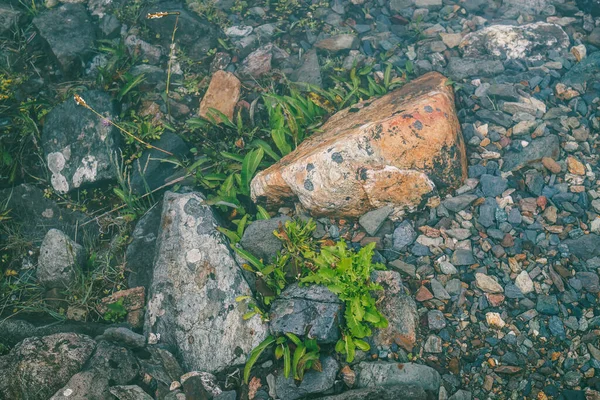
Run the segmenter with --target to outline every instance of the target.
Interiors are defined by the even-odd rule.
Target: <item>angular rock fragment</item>
[[[164,343],[179,353],[187,370],[195,369],[213,373],[228,367],[244,363],[248,353],[266,337],[267,329],[257,316],[245,321],[242,316],[248,311],[243,303],[236,302],[236,297],[252,295],[250,289],[232,255],[226,240],[217,230],[216,217],[200,193],[194,192],[183,194],[166,192],[164,201],[160,232],[158,238],[152,285],[150,291],[146,314],[145,333],[159,339],[159,343]]]
[[[94,42],[95,38],[94,25],[84,6],[80,4],[65,4],[53,9],[47,10],[43,12],[33,20],[33,23],[48,44],[52,53],[57,60],[60,67],[65,74],[70,75],[77,75],[83,68],[84,63],[90,58],[93,53]]]
[[[210,109],[213,108],[225,114],[229,119],[233,121],[234,109],[240,97],[241,83],[237,77],[233,73],[217,70],[213,75],[206,93],[200,104],[199,116],[206,118],[210,113]],[[218,123],[221,119],[215,115],[214,118]]]
[[[430,73],[381,98],[357,104],[332,116],[322,128],[323,132],[306,140],[294,151],[274,165],[258,174],[251,183],[252,199],[272,207],[298,198],[304,208],[317,215],[360,216],[368,211],[388,205],[394,208],[393,219],[407,210],[417,209],[435,190],[459,186],[467,175],[465,149],[459,124],[455,113],[453,92],[445,77],[438,73]]]
[[[51,229],[46,235],[40,249],[40,254],[36,274],[39,283],[48,289],[53,288],[65,288],[70,285],[76,277],[78,269],[82,267],[85,260],[85,252],[82,246],[74,242],[64,233],[56,229]]]

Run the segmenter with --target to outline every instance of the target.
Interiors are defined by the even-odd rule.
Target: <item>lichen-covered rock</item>
[[[116,166],[120,157],[118,153],[120,138],[117,129],[91,111],[77,104],[71,97],[56,107],[47,115],[42,134],[42,143],[48,168],[51,173],[51,183],[56,192],[63,193],[78,188],[87,183],[93,183],[103,180],[116,178],[117,174]],[[82,98],[93,108],[107,119],[114,119],[117,113],[111,98],[107,93],[96,91],[89,91],[81,94]]]
[[[7,357],[7,361],[2,369],[2,374],[6,379],[0,379],[0,398],[13,399],[46,400],[52,396],[56,391],[67,383],[71,377],[79,371],[90,357],[97,343],[88,336],[71,333],[61,333],[42,337],[34,337],[26,339],[13,348]]]
[[[241,83],[235,75],[229,72],[218,70],[213,74],[208,88],[200,104],[199,115],[205,118],[209,115],[210,109],[213,108],[225,114],[229,119],[233,121],[234,109],[240,97],[241,91]],[[217,122],[221,120],[218,116],[214,116]]]
[[[550,49],[559,52],[569,49],[570,41],[568,35],[559,25],[542,22],[538,22],[521,26],[507,25],[493,25],[467,35],[463,38],[459,47],[463,52],[464,57],[480,57],[502,59],[527,59],[531,60],[543,58]]]
[[[378,346],[384,346],[389,348],[394,343],[411,352],[416,342],[417,329],[418,325],[418,314],[415,302],[408,294],[402,283],[402,279],[399,273],[394,271],[375,271],[372,275],[372,281],[379,284],[385,289],[374,293],[377,297],[378,308],[381,312],[388,320],[388,327],[384,329],[375,329],[373,337],[374,343]]]
[[[233,365],[243,364],[249,352],[266,337],[267,330],[258,316],[244,321],[243,316],[247,311],[244,304],[235,301],[238,296],[252,295],[250,289],[232,255],[226,240],[217,230],[216,218],[202,195],[196,192],[181,194],[167,192],[164,197],[164,203],[153,276],[147,307],[145,326],[146,335],[160,336],[160,342],[169,346],[179,353],[187,370],[195,369],[213,373]]]
[[[144,357],[139,359],[141,367],[141,375],[151,378],[151,385],[156,388],[155,391],[157,398],[164,398],[170,391],[170,386],[173,381],[179,381],[181,376],[183,375],[183,371],[176,358],[169,352],[156,346],[149,346],[145,349],[148,353],[148,357]]]
[[[317,215],[359,216],[370,210],[389,205],[395,209],[392,218],[399,216],[403,211],[417,209],[436,189],[459,186],[467,175],[465,148],[458,120],[455,113],[453,92],[445,77],[438,73],[429,73],[378,99],[357,104],[332,116],[322,128],[322,132],[307,139],[294,151],[269,168],[259,173],[251,182],[252,199],[272,207],[298,198],[304,208]]]
[[[80,4],[64,4],[59,7],[42,12],[40,15],[33,19],[33,23],[46,41],[64,73],[68,75],[77,75],[83,68],[84,63],[90,58],[93,53],[95,34],[95,26],[92,21],[84,6]]]
[[[335,343],[340,337],[339,325],[343,315],[344,306],[342,301],[332,292],[324,286],[299,287],[298,285],[289,285],[271,305],[270,328],[274,334],[282,334],[289,332],[299,335],[308,334],[308,337],[314,338],[323,343]]]
[[[151,400],[154,398],[146,393],[143,389],[136,385],[123,385],[119,386],[114,386],[110,388],[110,393],[114,395],[117,399],[122,400]]]
[[[36,274],[39,283],[47,288],[64,288],[70,285],[75,278],[78,270],[83,264],[85,260],[85,252],[82,246],[71,240],[66,234],[59,230],[55,229],[51,229],[46,235],[41,245]]]

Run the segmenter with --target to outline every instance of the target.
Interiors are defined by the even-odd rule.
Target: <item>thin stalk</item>
[[[170,156],[174,156],[174,154],[166,150],[159,148],[148,143],[139,138],[123,128],[111,120],[107,118],[95,110],[89,105],[85,101],[80,95],[76,94],[75,93],[74,98],[76,103],[81,106],[91,111],[97,116],[103,120],[105,120],[112,125],[131,138],[140,143],[148,147],[162,152]]]

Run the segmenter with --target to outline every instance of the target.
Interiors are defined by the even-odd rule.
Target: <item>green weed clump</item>
[[[335,345],[335,350],[345,356],[347,362],[352,362],[355,356],[356,348],[367,352],[371,347],[364,339],[372,334],[372,328],[384,328],[388,326],[387,318],[377,309],[376,300],[371,293],[384,289],[380,285],[371,281],[371,274],[376,270],[385,270],[384,264],[372,262],[375,244],[371,243],[358,251],[348,248],[347,243],[343,240],[333,244],[313,239],[312,234],[316,226],[313,221],[289,221],[273,233],[283,242],[284,250],[279,254],[274,262],[266,265],[247,251],[236,246],[232,246],[235,251],[248,261],[244,268],[255,273],[265,288],[258,293],[259,304],[253,303],[249,304],[250,311],[244,317],[249,318],[257,314],[265,319],[270,305],[289,283],[297,282],[301,285],[324,285],[339,297],[345,304],[344,320],[341,327],[342,337]],[[274,344],[281,346],[283,350],[276,350],[276,355],[284,354],[284,372],[288,371],[289,355],[285,352],[286,335],[278,338],[270,336],[253,350],[246,364],[244,378],[247,383],[251,368],[263,351]],[[318,349],[313,346],[312,350],[318,361]],[[302,379],[302,374],[294,374],[295,379]],[[244,296],[239,301],[250,299]],[[293,346],[299,346],[295,341]],[[307,363],[300,366],[305,368]]]

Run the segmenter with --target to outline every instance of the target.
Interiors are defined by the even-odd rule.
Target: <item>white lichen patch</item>
[[[48,168],[52,173],[51,179],[51,183],[53,187],[57,192],[62,193],[67,193],[69,190],[69,185],[67,180],[65,176],[61,174],[61,173],[64,168],[66,163],[64,155],[60,152],[54,152],[47,155],[47,162]]]
[[[190,264],[195,264],[202,260],[205,257],[203,253],[198,249],[190,249],[186,254],[186,261]]]
[[[45,218],[51,219],[54,215],[53,209],[49,208],[45,210],[44,210],[41,215]]]
[[[77,188],[81,186],[85,182],[94,182],[96,177],[97,173],[98,162],[94,156],[88,155],[81,160],[82,166],[78,167],[74,174],[72,179],[73,187]]]
[[[147,319],[151,328],[156,324],[158,318],[164,315],[165,311],[162,305],[163,303],[164,297],[163,293],[158,293],[152,297],[148,302],[147,307]]]

